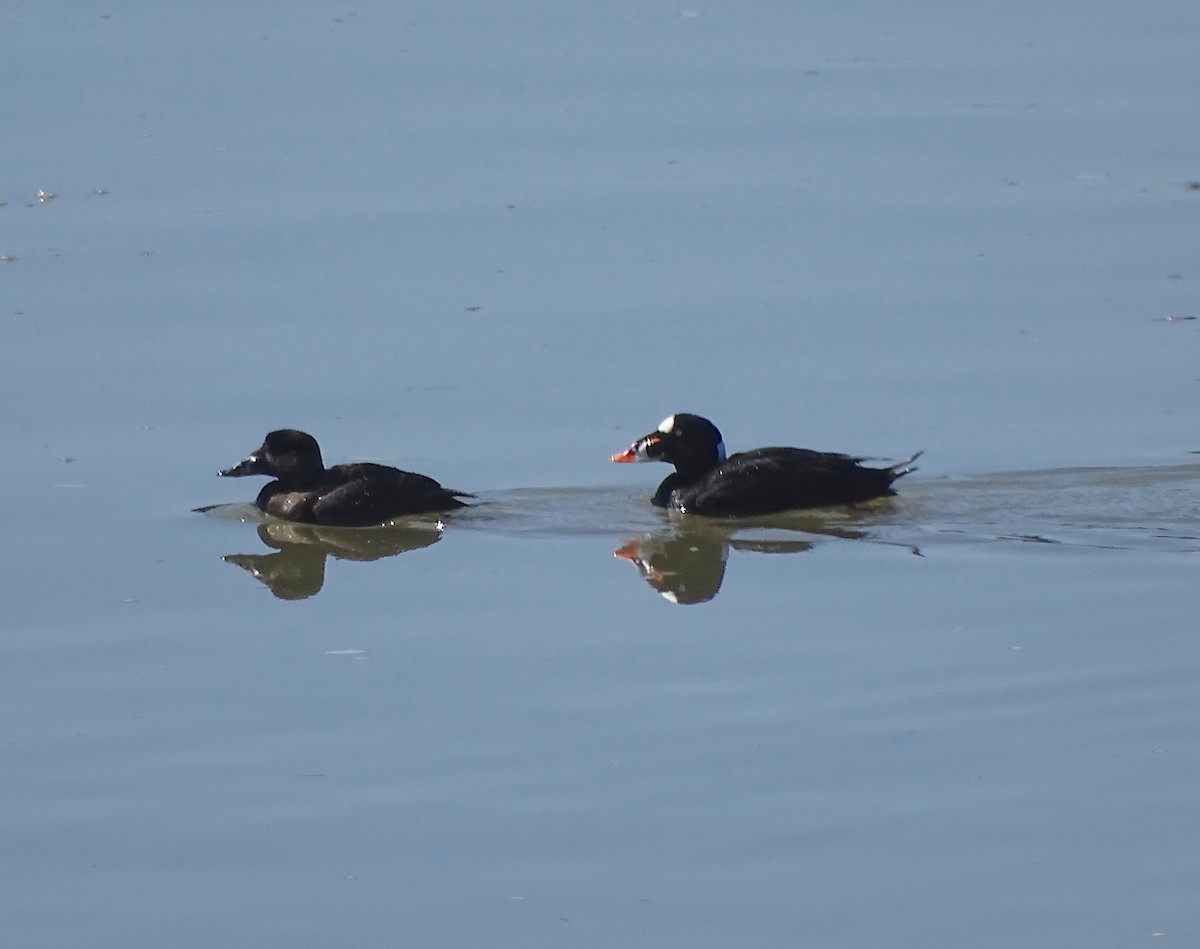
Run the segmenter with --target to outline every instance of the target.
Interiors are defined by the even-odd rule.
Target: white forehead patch
[[[658,431],[667,434],[672,433],[675,423],[675,416],[673,415],[663,420],[658,427]]]

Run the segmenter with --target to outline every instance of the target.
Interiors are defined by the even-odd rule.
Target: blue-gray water
[[[0,431],[6,449],[0,690],[6,775],[0,786],[0,911],[7,943],[34,946],[1028,946],[1193,945],[1200,937],[1198,557],[1200,530],[1196,107],[1200,10],[1190,3],[1026,6],[715,4],[152,4],[7,3],[1,8]],[[927,449],[896,500],[725,527],[670,518],[645,503],[663,470],[607,465],[606,457],[678,409],[713,416],[732,450],[779,442],[896,458]],[[311,430],[331,461],[368,458],[417,470],[480,496],[474,509],[371,533],[263,524],[248,504],[259,484],[214,477],[282,424]]]

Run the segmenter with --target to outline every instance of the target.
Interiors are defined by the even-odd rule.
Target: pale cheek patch
[[[672,433],[675,423],[675,416],[672,415],[662,421],[658,427],[658,431],[667,434]]]

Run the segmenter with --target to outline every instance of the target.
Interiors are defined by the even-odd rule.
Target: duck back
[[[894,494],[891,485],[898,475],[894,468],[878,469],[861,466],[861,459],[845,454],[786,447],[769,447],[734,454],[725,461],[688,482],[673,474],[659,489],[667,488],[667,500],[656,496],[655,501],[691,513],[719,517],[755,516],[791,510],[860,502]]]

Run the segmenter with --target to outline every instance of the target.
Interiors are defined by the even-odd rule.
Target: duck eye
[[[633,450],[637,456],[643,459],[648,459],[650,456],[649,452],[655,440],[650,436],[646,436],[635,442],[633,446]]]

